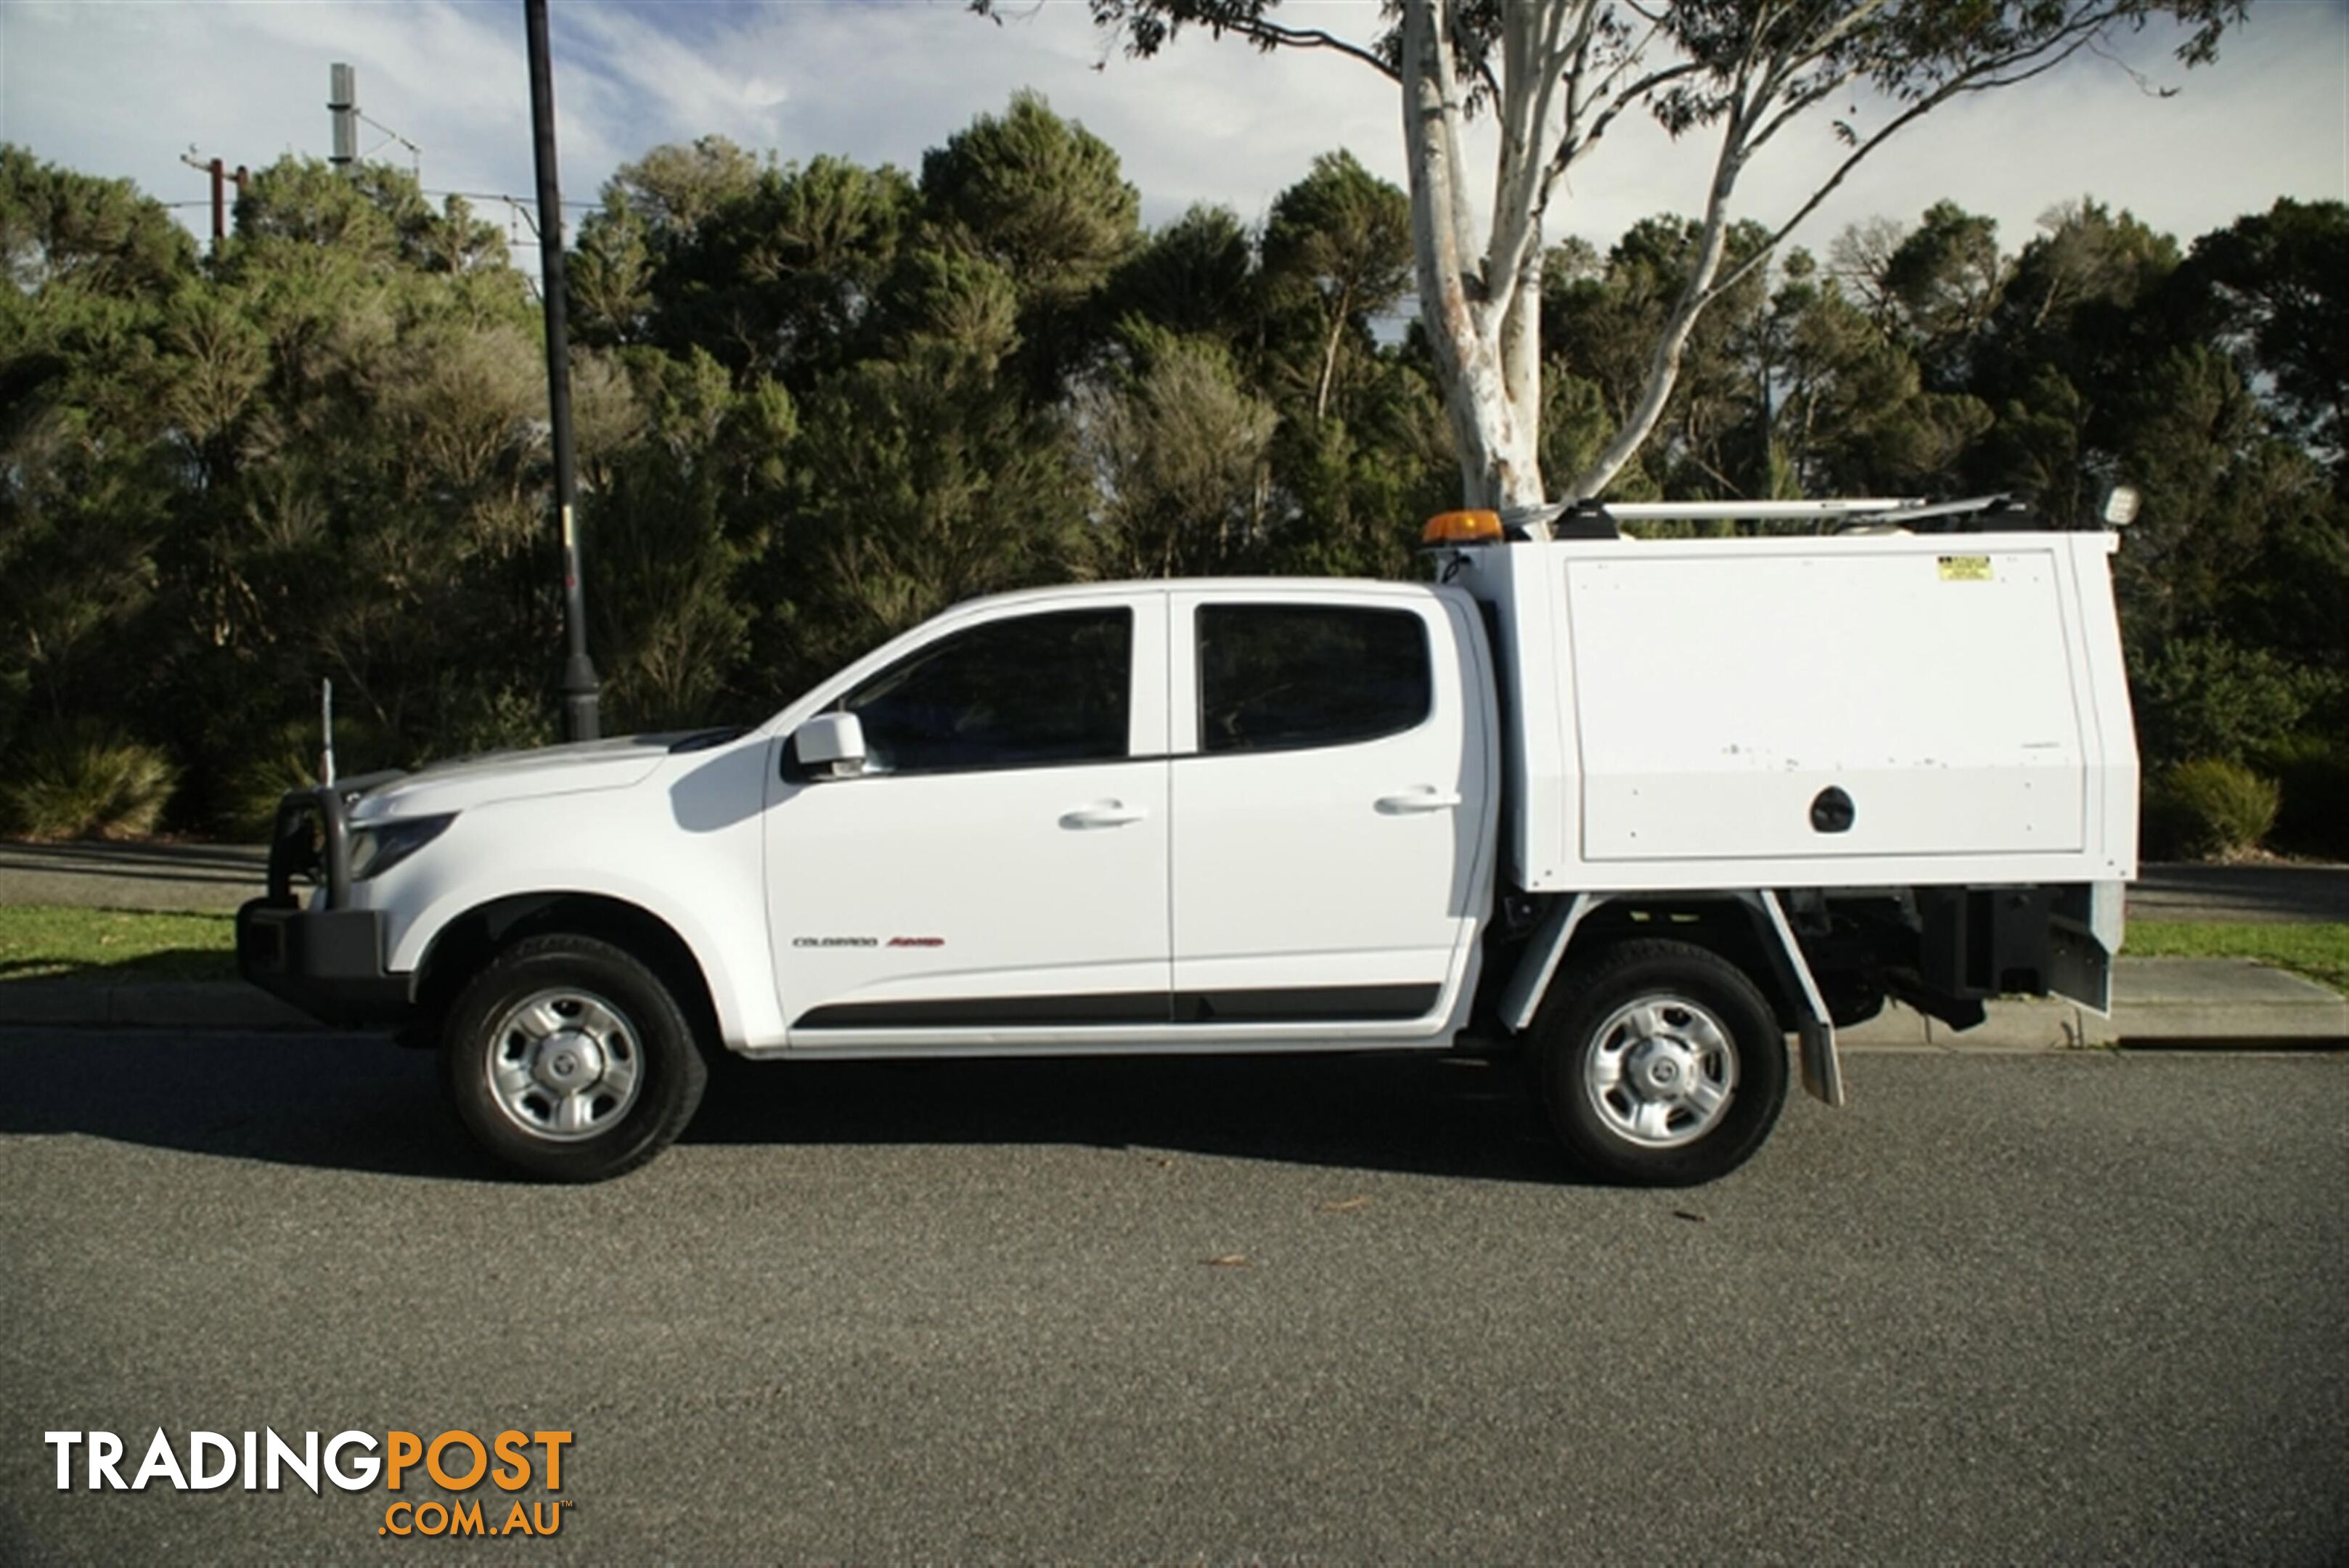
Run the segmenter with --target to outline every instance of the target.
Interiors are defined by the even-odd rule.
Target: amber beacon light
[[[1504,536],[1500,516],[1496,511],[1480,509],[1446,512],[1433,515],[1427,522],[1423,532],[1422,545],[1485,544],[1499,542]]]

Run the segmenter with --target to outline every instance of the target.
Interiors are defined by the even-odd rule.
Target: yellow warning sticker
[[[1940,580],[1957,582],[1977,582],[1992,580],[1991,558],[1986,556],[1943,556],[1937,558]]]

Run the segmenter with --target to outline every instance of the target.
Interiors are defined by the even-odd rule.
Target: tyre
[[[1549,1124],[1577,1166],[1594,1177],[1631,1186],[1687,1186],[1713,1180],[1740,1167],[1765,1140],[1783,1107],[1789,1071],[1785,1038],[1766,1001],[1744,971],[1710,950],[1679,941],[1640,940],[1610,946],[1571,966],[1556,979],[1529,1053],[1529,1062]]]
[[[440,1047],[444,1085],[459,1119],[478,1142],[511,1168],[543,1179],[581,1182],[606,1179],[639,1167],[672,1142],[690,1120],[703,1094],[707,1068],[682,1009],[662,981],[627,952],[605,941],[569,933],[528,938],[496,957],[460,992],[448,1013]]]

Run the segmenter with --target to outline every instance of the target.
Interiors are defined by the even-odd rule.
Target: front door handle
[[[1381,797],[1375,802],[1376,809],[1382,815],[1408,815],[1455,808],[1463,803],[1463,795],[1457,792],[1439,792],[1431,786],[1423,786],[1416,790]]]
[[[1126,806],[1121,801],[1110,800],[1074,809],[1061,815],[1059,820],[1061,827],[1075,830],[1121,826],[1144,820],[1149,815],[1146,808]]]

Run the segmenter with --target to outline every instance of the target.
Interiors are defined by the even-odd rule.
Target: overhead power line
[[[420,193],[427,196],[444,198],[452,196],[471,201],[493,202],[514,203],[534,202],[534,198],[523,198],[508,193],[445,190],[420,189]],[[599,201],[564,198],[558,204],[565,209],[595,209],[602,204]]]

